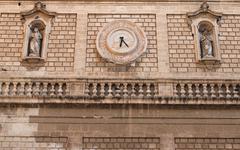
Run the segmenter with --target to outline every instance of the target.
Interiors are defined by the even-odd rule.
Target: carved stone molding
[[[21,19],[24,25],[24,35],[25,33],[24,39],[22,55],[22,61],[25,65],[33,67],[36,65],[39,66],[39,65],[43,65],[46,59],[47,55],[47,49],[49,36],[51,29],[52,23],[52,19],[55,17],[56,13],[54,12],[50,12],[46,10],[46,5],[40,2],[37,2],[32,10],[25,12],[21,12]]]
[[[218,39],[219,33],[218,29],[219,27],[219,21],[221,20],[222,14],[222,13],[215,12],[209,9],[209,5],[206,1],[201,5],[200,9],[194,12],[187,13],[189,24],[191,26],[193,35],[194,37],[195,47],[196,59],[198,63],[202,63],[205,65],[216,65],[220,64],[220,54],[219,37]]]

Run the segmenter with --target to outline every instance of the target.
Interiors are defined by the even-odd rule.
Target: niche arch
[[[191,27],[193,36],[194,36],[195,51],[196,57],[196,62],[198,63],[211,64],[209,65],[216,64],[220,64],[221,59],[220,58],[219,34],[219,29],[220,22],[222,15],[222,13],[215,12],[209,9],[209,6],[207,2],[204,2],[201,6],[199,10],[195,11],[196,12],[187,13],[189,24]]]
[[[56,15],[56,13],[52,12],[48,12],[46,9],[46,5],[40,2],[37,2],[32,10],[26,12],[22,12],[21,15],[21,19],[24,25],[24,31],[25,31],[22,56],[22,61],[25,63],[34,64],[38,64],[44,63],[47,57],[47,51],[49,35],[51,31],[51,28],[53,19]]]

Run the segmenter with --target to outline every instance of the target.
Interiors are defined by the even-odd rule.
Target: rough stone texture
[[[76,14],[61,14],[57,15],[53,22],[53,26],[51,31],[48,45],[47,56],[47,61],[42,70],[63,72],[64,71],[73,71],[74,60],[76,28]],[[22,58],[21,59],[23,47],[23,25],[20,19],[20,14],[12,13],[2,13],[0,16],[0,68],[10,71],[22,71],[27,69],[21,64]]]
[[[87,47],[86,66],[86,71],[89,72],[154,72],[158,71],[157,67],[158,63],[157,54],[156,27],[156,17],[155,15],[147,14],[123,14],[125,15],[117,14],[114,15],[110,14],[89,14],[88,17]],[[112,63],[105,61],[98,53],[96,47],[96,37],[100,29],[105,25],[110,22],[115,20],[119,20],[119,19],[132,21],[142,28],[145,32],[148,39],[148,43],[147,52],[140,57],[136,63],[134,67],[128,66],[127,67],[116,65]]]
[[[172,72],[206,72],[204,65],[198,64],[197,65],[196,60],[195,47],[193,37],[191,30],[191,28],[188,24],[187,15],[167,15],[168,21],[168,26],[169,48],[169,55],[170,67]],[[240,17],[237,15],[224,15],[222,19],[221,24],[219,29],[219,33],[220,53],[221,65],[216,67],[210,71],[219,72],[240,72],[239,68],[240,66],[240,56],[239,38],[240,40],[239,30],[240,22],[239,24]]]
[[[0,149],[3,150],[66,150],[66,146],[67,138],[49,137],[40,137],[14,136],[4,136],[0,137]]]
[[[113,137],[107,138],[109,137],[103,138],[105,137],[100,138],[96,137],[84,137],[83,140],[84,150],[92,150],[90,149],[101,150],[109,149],[116,150],[122,149],[129,150],[160,150],[160,139],[158,138],[152,138],[130,137],[119,137],[115,138]]]
[[[175,138],[175,144],[176,150],[184,150],[189,149],[193,150],[200,149],[204,150],[205,149],[212,150],[223,149],[227,149],[232,150],[230,149],[239,150],[240,148],[240,139],[238,138]]]

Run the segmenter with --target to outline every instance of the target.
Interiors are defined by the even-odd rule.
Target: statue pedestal
[[[28,57],[30,56],[26,57],[21,61],[23,62],[21,62],[23,66],[24,66],[29,70],[38,70],[39,68],[44,66],[45,62],[45,60],[43,58],[39,57]]]
[[[22,60],[25,61],[23,62],[35,64],[36,63],[44,63],[44,59],[43,59],[40,57],[26,57]]]

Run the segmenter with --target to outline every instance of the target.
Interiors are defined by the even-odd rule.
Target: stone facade
[[[183,15],[167,15],[168,21],[168,27],[169,47],[169,51],[170,65],[171,71],[176,72],[204,72],[205,70],[204,65],[198,64],[195,62],[197,61],[195,55],[193,35],[192,34],[191,29],[188,24],[187,16],[183,14]],[[222,17],[221,24],[219,30],[220,49],[221,57],[221,67],[217,66],[211,71],[218,72],[239,72],[239,56],[240,58],[238,47],[238,15],[227,15],[227,14]]]
[[[76,14],[60,14],[56,16],[53,22],[52,30],[49,39],[47,54],[47,58],[46,63],[41,69],[43,71],[45,70],[51,72],[55,71],[64,72],[64,71],[73,72],[74,58],[75,45],[76,27]],[[21,21],[21,17],[19,13],[1,13],[1,41],[1,68],[11,71],[24,71],[28,69],[25,66],[21,64],[22,60],[22,52],[24,32],[23,25]]]
[[[65,143],[67,142],[67,138],[62,138],[44,137],[19,137],[15,136],[13,137],[7,136],[3,136],[5,137],[0,137],[1,140],[0,141],[1,145],[0,148],[4,150],[12,150],[16,149],[21,150],[28,150],[37,149],[42,150],[40,149],[53,150],[65,150],[67,146]]]
[[[240,149],[239,143],[240,125],[239,115],[240,95],[240,52],[239,48],[240,14],[238,1],[221,0],[219,1],[211,0],[207,3],[178,0],[157,0],[149,1],[139,0],[119,2],[110,0],[102,1],[90,1],[86,0],[72,1],[46,1],[42,2],[28,1],[17,2],[0,0],[0,149],[7,150],[137,150],[161,150],[234,149]],[[129,22],[138,27],[146,34],[147,40],[146,50],[130,63],[117,63],[104,59],[100,54],[97,44],[100,31],[109,23],[116,21]],[[131,44],[144,42],[145,38],[138,38],[136,33],[121,26],[115,29],[110,34],[102,33],[108,39],[112,34],[116,41],[101,40],[103,44],[114,43],[118,50],[125,49],[129,58],[138,45],[131,50]],[[215,39],[210,39],[213,50],[212,58],[204,60],[198,57],[201,52],[196,50],[201,49],[198,39],[202,34],[196,35],[197,28],[192,27],[192,15],[197,22],[202,20],[213,25]],[[41,19],[44,30],[42,39],[47,39],[47,43],[42,40],[37,41],[45,55],[37,57],[29,57],[26,53],[32,38],[28,33],[30,27],[29,18],[38,23]],[[121,51],[114,50],[110,50],[117,57],[123,55]]]
[[[177,138],[175,139],[176,149],[239,149],[239,139],[237,138]]]

